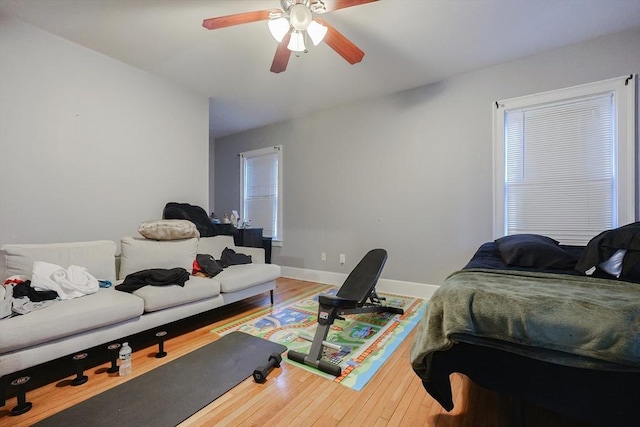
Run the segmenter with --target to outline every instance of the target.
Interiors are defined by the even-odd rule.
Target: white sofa
[[[99,345],[117,341],[124,337],[163,325],[262,293],[270,291],[273,303],[273,291],[276,287],[275,279],[280,276],[280,266],[264,263],[264,250],[260,248],[235,247],[231,236],[217,236],[208,238],[161,241],[130,237],[122,238],[118,274],[116,267],[116,242],[102,241],[50,244],[8,244],[0,248],[4,255],[5,267],[2,278],[18,275],[24,275],[31,278],[33,261],[45,261],[65,267],[76,265],[86,267],[98,280],[110,280],[114,286],[100,289],[97,293],[74,299],[57,301],[47,307],[29,313],[0,320],[0,381],[5,380],[5,376],[27,368]],[[213,278],[191,276],[184,286],[144,286],[131,294],[113,289],[129,274],[143,269],[184,267],[190,273],[196,254],[211,254],[218,260],[225,246],[252,257],[252,264],[231,265]]]

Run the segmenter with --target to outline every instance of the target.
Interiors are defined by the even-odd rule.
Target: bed
[[[464,268],[451,274],[431,298],[418,328],[411,350],[411,366],[422,380],[425,390],[449,412],[454,407],[449,376],[454,372],[462,373],[481,386],[548,409],[554,412],[596,425],[640,426],[640,222],[598,234],[584,247],[561,245],[545,236],[531,235],[508,236],[482,245]]]

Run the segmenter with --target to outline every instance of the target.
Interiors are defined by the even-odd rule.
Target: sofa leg
[[[270,290],[270,297],[271,305],[275,304],[274,303],[274,291],[272,290]]]
[[[88,381],[88,376],[84,375],[84,366],[85,360],[89,354],[85,353],[80,353],[73,356],[72,360],[76,366],[76,377],[71,382],[71,386],[78,386],[83,384]]]
[[[4,407],[6,404],[5,384],[5,377],[3,376],[4,377],[0,377],[0,407]]]
[[[164,351],[164,343],[165,337],[168,333],[165,331],[160,331],[155,334],[155,335],[158,339],[158,343],[159,349],[155,356],[155,358],[162,358],[166,356],[167,354],[168,353]]]
[[[17,388],[16,397],[17,395],[17,406],[11,409],[10,413],[14,416],[20,415],[25,413],[29,411],[32,407],[32,403],[26,401],[26,383],[31,379],[27,375],[16,379],[12,381],[11,385]]]
[[[119,372],[119,367],[117,364],[119,354],[119,350],[122,344],[118,343],[112,343],[106,348],[109,350],[111,362],[111,366],[107,371],[108,374],[114,374]]]

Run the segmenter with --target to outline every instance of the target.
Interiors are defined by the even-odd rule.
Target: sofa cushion
[[[109,289],[100,289],[97,293],[70,300],[55,301],[49,306],[29,313],[0,320],[0,354],[40,344],[131,319],[139,317],[143,313],[144,301],[137,296]]]
[[[178,285],[158,286],[145,286],[132,293],[144,300],[144,311],[149,312],[156,311],[208,298],[212,298],[220,295],[220,283],[214,279],[191,276],[189,280],[185,282],[184,287]]]
[[[192,271],[192,264],[196,257],[198,240],[195,238],[180,240],[157,241],[142,238],[126,237],[121,238],[121,256],[119,278],[123,279],[129,274],[143,270],[155,268],[171,268],[182,267],[188,271]]]
[[[5,278],[15,275],[23,275],[31,279],[34,261],[42,261],[59,265],[67,269],[70,265],[76,265],[87,268],[88,272],[99,280],[108,280],[113,282],[116,278],[115,261],[116,244],[112,241],[97,241],[41,244],[6,244],[0,249],[4,252],[5,260]]]
[[[142,222],[137,231],[145,238],[156,240],[177,240],[191,238],[199,238],[200,235],[196,227],[192,222],[185,220],[151,220]]]
[[[203,254],[208,254],[213,256],[217,260],[219,260],[224,249],[226,248],[230,248],[240,252],[242,251],[235,247],[234,242],[233,236],[227,235],[217,235],[219,236],[207,237],[201,237],[198,242],[198,253]]]
[[[273,280],[280,277],[281,271],[279,266],[274,264],[245,264],[241,265],[233,265],[226,268],[219,274],[215,276],[215,280],[219,281],[221,285],[221,292],[226,293],[238,291]]]

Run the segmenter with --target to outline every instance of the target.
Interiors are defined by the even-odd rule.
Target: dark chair
[[[380,298],[376,293],[375,288],[387,258],[387,252],[383,249],[375,249],[368,252],[349,275],[335,296],[327,294],[319,295],[318,326],[309,353],[305,354],[291,350],[287,354],[288,358],[294,361],[308,365],[335,376],[341,376],[341,367],[335,364],[322,359],[323,347],[328,344],[326,340],[329,330],[335,319],[343,320],[342,315],[350,314],[387,312],[397,314],[404,314],[403,309],[383,305],[384,298]]]

